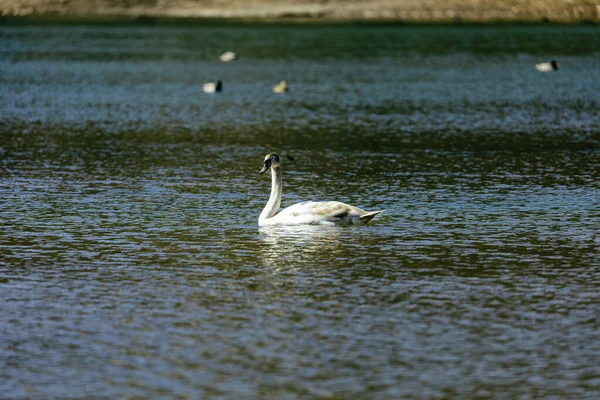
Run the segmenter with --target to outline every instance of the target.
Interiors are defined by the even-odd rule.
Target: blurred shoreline
[[[446,24],[473,23],[477,24],[498,23],[564,23],[568,24],[587,23],[600,23],[600,0],[511,0],[500,2],[489,0],[447,0],[442,2],[431,0],[316,0],[299,1],[285,0],[244,1],[240,0],[180,0],[176,1],[152,0],[129,0],[125,1],[103,0],[96,1],[84,0],[0,0],[0,23],[71,22],[138,22],[143,23],[164,22],[225,23],[229,22],[298,23],[391,23],[424,24],[439,23]]]

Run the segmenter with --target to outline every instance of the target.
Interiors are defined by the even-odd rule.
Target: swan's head
[[[265,157],[262,168],[259,173],[262,174],[269,170],[271,168],[279,168],[280,166],[280,159],[278,155],[274,154],[267,154]]]
[[[553,70],[558,70],[560,68],[560,64],[555,60],[553,60],[550,62]]]

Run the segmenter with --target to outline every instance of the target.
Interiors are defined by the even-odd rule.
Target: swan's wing
[[[356,219],[365,214],[365,211],[353,206],[339,202],[333,201],[307,201],[292,205],[279,212],[275,217],[280,223],[293,224],[318,224],[326,222],[350,222],[351,219]]]
[[[286,212],[292,214],[309,214],[329,218],[340,218],[351,214],[355,214],[358,216],[364,214],[364,211],[357,208],[340,202],[332,201],[307,201],[305,202],[297,203],[281,211],[281,213]]]

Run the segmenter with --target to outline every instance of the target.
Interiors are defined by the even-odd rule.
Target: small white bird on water
[[[550,72],[558,70],[560,68],[560,64],[556,61],[554,60],[549,61],[551,62],[547,62],[536,64],[535,68],[539,71],[544,72]]]
[[[298,203],[279,211],[282,193],[282,176],[280,158],[277,154],[266,154],[260,175],[271,169],[272,184],[271,193],[268,202],[259,217],[258,226],[291,225],[326,225],[330,226],[356,224],[366,224],[384,210],[368,212],[356,207],[336,201],[309,201]]]
[[[216,82],[211,82],[203,84],[203,91],[206,93],[210,93],[221,92],[222,90],[222,85],[223,87],[221,80],[219,80],[215,83]]]
[[[275,93],[283,93],[288,91],[289,89],[289,85],[286,80],[282,80],[279,84],[275,85],[272,90]]]
[[[220,57],[219,57],[222,62],[228,62],[233,61],[237,59],[237,54],[233,53],[235,52],[227,51],[225,51],[221,53]]]

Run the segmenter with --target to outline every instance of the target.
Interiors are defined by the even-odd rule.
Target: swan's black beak
[[[260,170],[260,174],[262,174],[266,172],[271,166],[271,159],[269,159],[264,161],[262,169]]]

